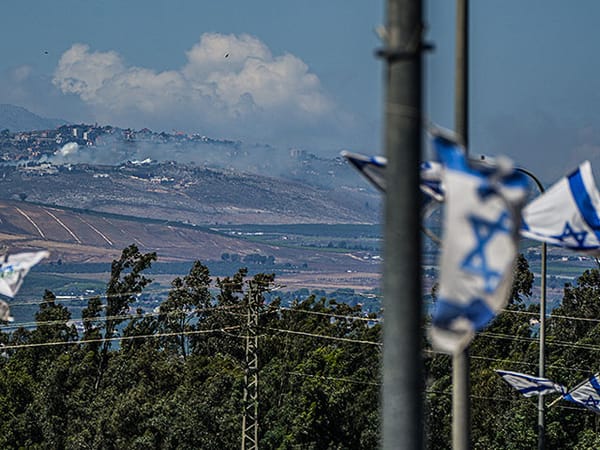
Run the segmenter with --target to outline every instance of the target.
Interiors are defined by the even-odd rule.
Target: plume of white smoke
[[[187,60],[181,69],[160,71],[128,65],[116,51],[93,51],[85,44],[75,44],[61,56],[52,81],[64,94],[74,94],[93,110],[98,121],[119,125],[157,129],[171,127],[196,132],[208,130],[214,135],[227,135],[233,133],[239,138],[265,141],[274,133],[289,137],[292,132],[310,135],[326,128],[328,136],[333,133],[334,119],[340,115],[331,99],[324,93],[319,79],[300,58],[291,54],[273,55],[269,48],[257,38],[249,35],[228,35],[206,32],[186,54]]]
[[[61,157],[66,157],[77,153],[79,149],[79,144],[75,142],[70,142],[66,144],[58,151],[58,155],[63,156]]]

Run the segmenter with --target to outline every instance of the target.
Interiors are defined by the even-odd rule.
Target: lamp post
[[[545,327],[546,305],[546,285],[547,263],[547,244],[542,242],[541,257],[540,303],[539,336],[539,358],[538,377],[545,377]],[[540,394],[538,400],[538,450],[543,450],[545,446],[545,404],[543,394]],[[542,184],[536,176],[528,170],[521,168],[517,168],[516,170],[530,177],[536,184],[541,194],[545,191]]]
[[[461,140],[467,155],[469,146],[469,97],[468,93],[469,81],[469,44],[468,40],[469,20],[469,0],[456,0],[456,34],[455,57],[455,130]],[[468,450],[471,446],[470,384],[470,361],[468,347],[459,353],[453,355],[452,360],[452,450]]]

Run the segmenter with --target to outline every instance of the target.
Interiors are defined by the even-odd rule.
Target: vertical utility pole
[[[468,152],[469,125],[468,121],[469,77],[469,38],[468,34],[469,26],[469,0],[456,0],[456,34],[455,57],[456,70],[455,81],[455,130],[462,140],[465,148]]]
[[[539,332],[539,359],[538,376],[542,378],[545,377],[545,333],[546,301],[547,253],[547,244],[544,242],[541,247],[541,282]],[[538,450],[543,450],[545,447],[545,401],[544,396],[540,394],[538,400]],[[517,168],[516,170],[530,177],[535,183],[541,195],[545,192],[545,188],[539,179],[531,171],[521,168]]]
[[[259,425],[258,414],[258,335],[260,291],[252,280],[250,282],[247,303],[247,326],[245,367],[243,401],[242,434],[241,450],[258,450],[258,429]]]
[[[382,448],[389,450],[423,448],[423,383],[421,350],[423,345],[422,318],[421,255],[419,174],[422,139],[422,0],[387,0],[386,27],[383,35],[385,47],[377,53],[386,61],[385,132],[385,151],[387,159],[385,205],[383,287],[384,292],[383,361],[382,413]]]
[[[468,71],[469,67],[468,58],[469,49],[468,42],[468,32],[469,24],[468,11],[469,7],[468,0],[456,0],[456,46],[455,51],[456,55],[455,80],[455,131],[461,139],[465,149],[468,153],[468,139],[469,135],[468,122]],[[470,446],[470,429],[471,425],[470,414],[470,369],[468,349],[453,356],[452,365],[453,386],[452,407],[452,450],[468,450]]]
[[[546,286],[547,264],[547,245],[544,241],[542,245],[541,266],[541,286],[540,309],[539,347],[539,377],[545,377],[545,327],[546,305]],[[538,450],[544,450],[545,446],[545,406],[544,395],[540,394],[538,401]],[[543,185],[536,179],[541,192],[544,192]]]

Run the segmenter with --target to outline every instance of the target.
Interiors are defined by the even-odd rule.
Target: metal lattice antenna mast
[[[258,334],[260,292],[254,282],[250,281],[247,305],[247,317],[245,369],[243,399],[242,436],[242,450],[258,450],[258,429],[259,425],[258,414]]]

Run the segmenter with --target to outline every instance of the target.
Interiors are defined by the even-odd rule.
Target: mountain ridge
[[[0,104],[0,130],[8,129],[13,132],[33,131],[34,130],[53,129],[70,122],[63,119],[47,118],[36,114],[23,107],[10,104]]]

